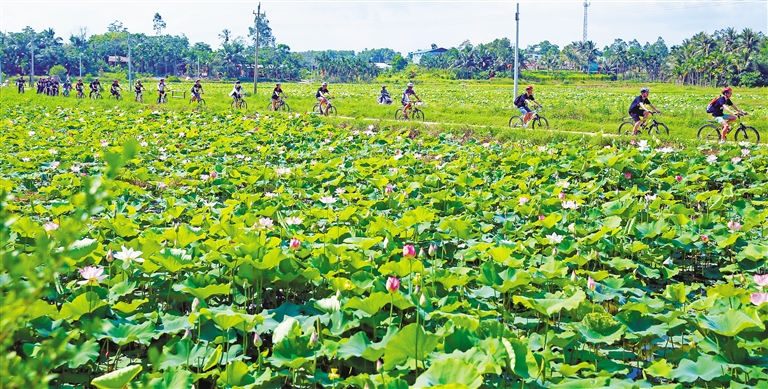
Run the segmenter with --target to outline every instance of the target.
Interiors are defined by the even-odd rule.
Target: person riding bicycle
[[[201,98],[201,94],[205,93],[201,84],[201,80],[197,79],[195,84],[191,87],[190,91],[192,96],[192,101],[196,100],[199,102]]]
[[[536,105],[539,108],[543,107],[535,100],[533,93],[533,86],[530,85],[526,87],[524,92],[515,99],[514,104],[523,116],[523,126],[526,126],[528,122],[533,116],[534,114],[528,106],[529,101]]]
[[[78,96],[79,95],[83,94],[84,86],[84,82],[83,84],[82,78],[79,78],[74,87],[74,88],[77,92]]]
[[[158,101],[157,99],[158,105],[164,99],[166,92],[168,88],[166,84],[165,83],[164,78],[161,78],[158,84],[157,83]]]
[[[729,86],[721,90],[721,96],[712,102],[712,116],[718,123],[722,125],[723,129],[721,133],[721,141],[725,141],[727,133],[730,128],[730,124],[737,119],[739,114],[746,114],[746,112],[740,109],[731,101],[732,90]],[[730,113],[731,114],[726,114],[724,110]]]
[[[49,95],[54,96],[54,95],[58,95],[59,89],[59,83],[58,79],[54,79],[51,77],[48,78],[49,91]]]
[[[110,88],[110,91],[111,95],[116,97],[116,98],[120,97],[120,93],[118,93],[122,90],[117,79],[115,79],[112,84]]]
[[[413,89],[413,83],[409,82],[406,89],[402,95],[401,103],[403,106],[403,114],[405,118],[408,118],[407,112],[412,106],[412,101],[415,97],[416,101],[420,101],[420,99]]]
[[[18,90],[19,93],[23,93],[24,91],[24,86],[25,82],[23,78],[23,77],[20,76],[17,80],[16,83]]]
[[[233,89],[229,94],[234,100],[236,102],[243,98],[244,93],[245,95],[245,90],[241,86],[240,80],[235,82]]]
[[[72,85],[69,79],[69,78],[66,79],[63,85],[63,89],[66,94],[68,95],[72,88]]]
[[[380,96],[378,100],[379,104],[390,104],[393,102],[389,93],[386,89],[386,85],[382,85],[382,88],[380,92]]]
[[[101,86],[100,82],[98,78],[94,78],[96,79],[90,83],[89,86],[90,88],[89,97],[92,97],[94,93],[96,93],[100,91],[101,90]]]
[[[278,105],[280,101],[281,97],[285,98],[285,96],[281,87],[281,83],[277,82],[272,94],[271,98],[272,108],[275,112],[278,108]]]
[[[649,88],[641,88],[640,92],[641,92],[640,96],[636,97],[631,104],[628,111],[635,123],[633,127],[633,135],[637,135],[639,131],[640,126],[645,123],[652,113],[661,113],[650,101],[648,98],[649,94]],[[652,108],[650,110],[646,107]]]
[[[134,101],[138,101],[142,93],[146,89],[141,82],[141,80],[137,80],[133,87],[134,89],[135,97]]]
[[[321,86],[316,93],[316,98],[319,103],[319,107],[321,111],[326,115],[328,114],[328,100],[331,96],[329,91],[327,82],[323,82]]]

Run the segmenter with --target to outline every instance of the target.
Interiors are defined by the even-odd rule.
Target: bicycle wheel
[[[414,120],[418,120],[423,122],[425,119],[425,117],[424,112],[418,109],[414,109],[412,116]]]
[[[279,111],[290,112],[290,108],[288,104],[284,102],[278,107],[278,109]]]
[[[325,116],[336,116],[337,114],[337,110],[335,106],[332,106],[328,108],[327,115]]]
[[[667,136],[669,135],[669,131],[668,127],[664,124],[660,122],[654,122],[648,129],[648,134],[651,135],[663,136]]]
[[[247,109],[247,102],[245,100],[241,100],[240,104],[240,108],[243,109]]]
[[[749,126],[745,126],[740,128],[735,132],[734,137],[735,141],[743,141],[753,143],[759,143],[760,137],[759,132],[754,128]]]
[[[621,124],[618,129],[618,135],[632,136],[633,134],[634,122],[628,121],[626,121]]]
[[[508,126],[514,128],[518,128],[523,127],[523,120],[522,116],[513,116],[509,119]]]
[[[407,119],[403,113],[403,112],[402,108],[397,108],[394,113],[394,119],[397,120],[405,120]]]
[[[699,128],[697,135],[697,138],[709,141],[720,141],[720,127],[716,125],[712,124],[706,124]]]
[[[537,116],[537,117],[533,119],[531,124],[531,128],[534,129],[538,127],[545,130],[548,130],[549,128],[548,122],[546,118],[539,116]]]

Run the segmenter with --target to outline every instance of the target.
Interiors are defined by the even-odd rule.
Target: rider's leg
[[[727,134],[730,129],[730,123],[731,123],[737,119],[737,117],[732,115],[727,115],[727,114],[723,116],[722,125],[723,123],[723,129],[721,133],[721,141],[725,141],[726,139]]]
[[[648,112],[644,113],[642,118],[638,115],[635,113],[630,112],[630,114],[632,118],[635,122],[633,126],[633,130],[632,135],[637,135],[638,131],[639,133],[639,128],[645,120],[648,114]]]

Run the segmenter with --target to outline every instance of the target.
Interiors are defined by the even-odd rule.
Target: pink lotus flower
[[[538,218],[539,221],[543,221],[545,218],[545,216],[541,215],[539,215]]]
[[[80,285],[90,285],[92,284],[97,285],[109,276],[103,274],[103,267],[86,266],[85,268],[79,269],[79,274],[85,279],[77,282]]]
[[[708,236],[704,235],[701,235],[700,238],[702,242],[707,243],[708,243],[709,239]]]
[[[593,290],[595,290],[597,284],[596,283],[594,279],[590,276],[588,278],[587,285],[588,289]]]
[[[302,223],[302,219],[298,217],[289,217],[285,219],[285,223],[288,225],[299,225]]]
[[[217,174],[214,170],[214,172],[211,172],[210,177],[211,179],[215,179],[217,178]]]
[[[386,289],[391,293],[398,291],[400,286],[400,282],[398,278],[389,276],[386,282]]]
[[[632,176],[631,173],[625,173],[624,175],[626,179],[631,179]]]
[[[53,222],[48,222],[43,225],[43,226],[46,231],[51,231],[56,230],[60,227],[59,226],[57,223]]]
[[[393,191],[393,185],[390,183],[388,183],[385,188],[385,194],[391,194]]]
[[[768,286],[768,274],[756,274],[752,277],[757,285],[758,285],[762,288],[763,287]]]
[[[521,205],[521,206],[527,203],[530,200],[526,197],[524,196],[519,198],[519,205]]]
[[[254,227],[261,229],[271,229],[273,226],[273,220],[269,218],[260,218]]]
[[[731,232],[738,230],[742,228],[742,224],[741,223],[737,221],[732,220],[727,223],[727,226]]]
[[[566,198],[566,194],[564,192],[560,192],[558,196],[558,197],[560,200],[564,200]]]
[[[416,251],[414,246],[410,244],[406,244],[403,248],[403,256],[406,258],[412,258],[416,256]]]
[[[759,306],[765,303],[768,303],[768,292],[764,292],[762,293],[752,293],[750,297],[750,300],[754,305]]]
[[[675,178],[675,180],[679,182],[680,181],[682,181],[683,177],[680,175],[676,175]]]
[[[289,243],[289,248],[292,250],[298,250],[300,246],[301,243],[299,239],[293,238],[292,238]]]

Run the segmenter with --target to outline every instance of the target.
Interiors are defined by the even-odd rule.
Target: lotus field
[[[553,142],[501,141],[490,135],[465,134],[386,121],[326,120],[296,109],[290,114],[210,108],[199,110],[162,106],[5,96],[0,131],[0,209],[1,387],[190,388],[647,388],[768,388],[768,278],[766,274],[768,211],[768,155],[761,145],[726,143],[676,144],[651,138]]]

